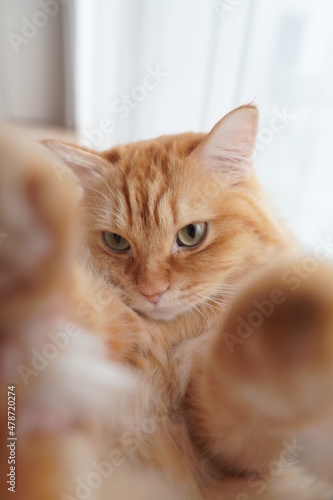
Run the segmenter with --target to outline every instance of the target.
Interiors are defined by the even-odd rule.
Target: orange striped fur
[[[22,437],[20,458],[27,487],[19,493],[24,500],[48,498],[65,500],[65,493],[78,500],[77,477],[83,480],[95,469],[92,463],[110,461],[110,453],[117,450],[123,459],[92,493],[96,499],[198,499],[252,500],[260,495],[266,500],[321,500],[333,498],[332,435],[333,331],[332,267],[322,265],[294,292],[280,279],[285,270],[301,263],[302,256],[288,257],[298,247],[272,210],[256,178],[251,159],[255,144],[258,116],[255,106],[243,106],[225,116],[208,135],[187,133],[117,147],[101,154],[63,143],[45,142],[71,170],[46,159],[30,163],[21,155],[14,184],[11,180],[10,168],[5,164],[0,193],[17,191],[17,186],[27,186],[26,171],[36,179],[37,204],[29,198],[25,202],[34,212],[42,231],[52,230],[54,241],[53,251],[40,264],[36,289],[33,279],[25,296],[4,286],[3,296],[7,309],[0,314],[0,322],[7,341],[0,345],[2,353],[14,338],[24,356],[29,355],[26,343],[31,334],[30,324],[52,326],[53,316],[46,312],[54,307],[67,320],[75,321],[84,331],[69,350],[60,354],[47,377],[42,372],[32,387],[21,387],[23,401],[34,410],[33,396],[47,386],[52,395],[55,387],[64,387],[54,398],[67,403],[71,413],[45,435],[37,425]],[[255,300],[266,301],[277,288],[287,299],[251,336],[238,337],[238,318],[248,318]],[[177,234],[184,226],[205,221],[209,231],[198,246],[186,249],[177,243]],[[106,247],[101,233],[108,231],[127,239],[130,249],[117,254]],[[82,199],[79,206],[72,203],[70,193],[78,193],[65,182],[57,183],[48,165],[52,164],[62,182],[72,170],[79,182]],[[72,375],[79,398],[69,399],[63,371]],[[18,254],[6,253],[0,263],[17,259],[17,271],[20,277],[21,249]],[[4,204],[0,210],[0,221],[10,228],[12,223]],[[38,470],[44,473],[44,482],[36,484],[28,480]],[[64,468],[63,450],[68,447],[71,466]],[[225,339],[239,338],[233,350]],[[97,338],[108,351],[97,351]],[[1,450],[1,472],[6,468]],[[63,210],[56,208],[57,195]],[[38,342],[43,342],[42,328]],[[33,448],[33,461],[28,457]]]

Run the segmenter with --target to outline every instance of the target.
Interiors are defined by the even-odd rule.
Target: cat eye
[[[128,241],[124,238],[116,233],[104,231],[102,234],[103,240],[106,246],[113,251],[119,252],[123,252],[128,250],[130,249],[130,245]]]
[[[198,245],[202,242],[206,235],[208,226],[207,222],[196,222],[198,223],[193,223],[186,226],[181,229],[177,234],[177,244],[180,246],[190,247],[194,247]]]

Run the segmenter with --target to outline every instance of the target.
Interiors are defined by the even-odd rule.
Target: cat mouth
[[[152,319],[164,321],[170,321],[181,314],[181,311],[178,312],[174,310],[168,309],[170,310],[158,311],[154,313],[150,316]]]
[[[149,304],[148,304],[143,307],[136,307],[135,310],[139,313],[148,318],[157,321],[169,321],[182,314],[189,310],[189,307],[181,306],[179,304],[175,305],[150,304]]]
[[[178,312],[176,308],[171,308],[173,307],[155,305],[155,306],[144,308],[136,309],[139,313],[147,317],[147,318],[155,320],[168,321],[179,315],[182,312]]]

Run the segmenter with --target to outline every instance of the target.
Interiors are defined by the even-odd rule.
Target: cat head
[[[212,300],[227,291],[225,284],[232,273],[238,272],[253,256],[259,255],[266,243],[271,245],[271,229],[260,206],[260,190],[253,175],[251,161],[255,145],[258,120],[258,112],[254,106],[243,106],[226,115],[208,134],[185,133],[116,147],[103,153],[92,152],[75,146],[49,141],[45,142],[46,146],[55,151],[77,176],[83,191],[83,204],[87,212],[89,249],[94,265],[110,284],[117,287],[125,303],[142,314],[156,320],[169,320]]]

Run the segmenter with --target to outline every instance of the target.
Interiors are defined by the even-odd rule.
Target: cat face
[[[169,320],[181,314],[195,310],[206,304],[218,310],[229,291],[227,283],[230,276],[241,269],[253,255],[260,254],[263,245],[270,241],[271,230],[260,206],[260,191],[251,172],[250,161],[255,142],[257,123],[257,110],[251,106],[240,108],[229,114],[207,135],[189,133],[120,146],[101,154],[95,154],[59,143],[49,143],[49,147],[57,151],[77,175],[84,190],[83,204],[87,213],[89,249],[94,265],[107,281],[118,289],[123,300],[134,310],[154,320]]]

